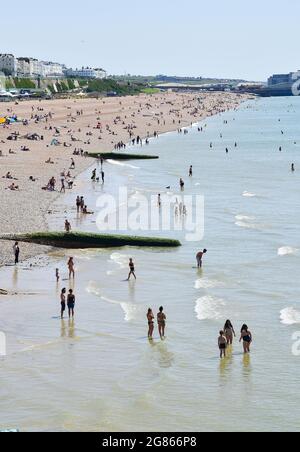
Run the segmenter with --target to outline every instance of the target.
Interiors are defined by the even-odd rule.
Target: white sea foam
[[[139,318],[141,318],[142,310],[141,306],[133,305],[135,304],[125,303],[120,303],[120,305],[123,310],[125,314],[125,321],[130,322]]]
[[[281,316],[280,314],[281,323],[288,325],[300,324],[300,312],[296,310],[296,309],[292,307],[289,307],[284,309],[280,312]]]
[[[298,249],[289,246],[285,246],[278,249],[278,255],[281,256],[292,255],[296,255],[298,253]]]
[[[236,224],[235,225],[242,228],[251,229],[260,229],[261,226],[257,224],[252,223],[248,223],[244,221],[238,221],[234,223]]]
[[[134,304],[120,301],[114,300],[104,296],[100,296],[102,300],[112,304],[119,305],[122,309],[124,312],[125,316],[124,318],[126,322],[130,322],[137,319],[137,318],[142,319],[143,312],[141,306],[135,305]]]
[[[222,313],[223,309],[226,304],[224,300],[220,299],[210,296],[204,296],[196,301],[195,311],[197,315],[198,320],[216,320],[220,319],[225,316]]]
[[[220,281],[215,280],[211,280],[207,278],[202,278],[195,281],[195,289],[207,289],[216,287],[221,285]]]
[[[118,253],[112,253],[112,254],[110,257],[111,260],[113,261],[122,268],[126,268],[128,265],[128,263],[130,256],[124,254]]]
[[[86,291],[90,294],[98,296],[101,296],[101,289],[99,285],[95,282],[94,281],[90,281],[87,286],[86,289]]]
[[[257,217],[242,215],[236,215],[235,219],[238,221],[254,221],[256,218]]]
[[[243,193],[244,198],[245,197],[250,197],[248,198],[256,197],[257,195],[253,193],[245,191]]]
[[[139,167],[132,165],[117,161],[109,159],[108,158],[107,162],[113,165],[116,165],[126,167],[133,169],[140,169]]]

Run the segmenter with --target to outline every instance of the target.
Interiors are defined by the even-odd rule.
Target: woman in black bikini
[[[154,317],[153,312],[151,308],[149,308],[147,315],[148,324],[149,328],[148,334],[148,338],[152,340],[153,339],[154,325]]]
[[[129,262],[129,266],[130,270],[129,275],[127,281],[129,281],[132,275],[134,276],[135,280],[137,279],[135,273],[135,267],[132,257]]]
[[[244,341],[243,342],[244,352],[246,354],[250,353],[250,347],[253,340],[252,334],[249,330],[247,325],[244,324],[242,327],[241,331],[241,335],[240,342]]]

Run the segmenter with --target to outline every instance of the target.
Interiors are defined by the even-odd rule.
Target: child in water
[[[224,331],[220,331],[220,335],[218,339],[218,344],[220,352],[220,357],[222,360],[223,356],[225,358],[226,356],[227,340],[225,336]]]

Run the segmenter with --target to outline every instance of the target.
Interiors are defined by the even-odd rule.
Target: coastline
[[[11,114],[17,109],[21,109],[21,119],[28,119],[29,125],[25,128],[21,123],[0,129],[0,149],[3,155],[1,159],[3,173],[0,182],[0,191],[4,193],[2,222],[0,219],[0,228],[2,233],[25,233],[49,230],[47,216],[60,195],[59,191],[54,192],[42,191],[41,186],[45,185],[53,175],[57,180],[57,188],[60,188],[59,175],[62,170],[68,170],[71,157],[76,161],[76,169],[71,171],[74,178],[74,197],[76,188],[76,180],[81,174],[93,165],[93,158],[73,157],[74,148],[78,147],[87,152],[98,149],[99,153],[111,152],[118,140],[128,145],[129,141],[128,131],[123,126],[128,122],[133,128],[134,137],[139,135],[142,140],[153,136],[154,131],[160,134],[168,133],[197,124],[207,118],[229,110],[236,109],[244,102],[253,97],[246,95],[236,95],[225,93],[203,95],[203,107],[197,112],[195,105],[199,104],[198,98],[191,94],[181,94],[167,93],[153,96],[146,95],[111,99],[79,101],[60,101],[28,102],[17,105],[11,110]],[[31,153],[17,151],[15,143],[4,138],[14,132],[21,134],[36,133],[43,134],[43,141],[29,141],[23,138],[17,140],[18,145],[29,146]],[[23,261],[49,251],[50,248],[28,244],[22,244],[21,259]],[[0,266],[12,263],[12,244],[1,242],[2,251],[0,261]],[[7,171],[17,178],[20,185],[20,191],[11,191],[6,188],[11,181],[2,178]],[[50,147],[49,143],[55,135],[61,142],[67,143],[67,147],[59,146]],[[101,135],[96,137],[99,131],[96,127],[101,120]],[[45,165],[45,160],[50,157],[54,164]],[[37,182],[29,182],[29,176],[37,177]],[[12,149],[15,154],[7,154],[8,149]],[[70,142],[75,134],[78,141]],[[50,111],[52,117],[44,119]],[[78,121],[77,130],[72,128]],[[35,122],[36,115],[42,118]],[[60,133],[52,132],[56,127]],[[46,129],[51,122],[51,130]],[[76,113],[71,109],[76,107]],[[174,107],[171,113],[170,106]],[[101,110],[95,110],[100,106]],[[84,113],[78,115],[79,111]]]

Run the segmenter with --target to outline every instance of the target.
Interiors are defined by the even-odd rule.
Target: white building
[[[25,57],[19,57],[21,58],[17,58],[17,75],[21,77],[31,77],[33,74],[33,63],[31,58]]]
[[[0,54],[0,71],[4,71],[13,76],[16,74],[17,70],[17,59],[11,54]]]
[[[64,75],[64,65],[57,63],[46,61],[41,61],[40,64],[41,62],[40,76],[45,78],[50,77],[63,77]]]
[[[68,69],[65,71],[65,75],[71,77],[85,78],[98,79],[102,79],[106,78],[107,74],[105,70],[101,69],[95,69],[87,67],[88,68],[86,68],[82,67],[84,68],[72,70],[74,69]]]

